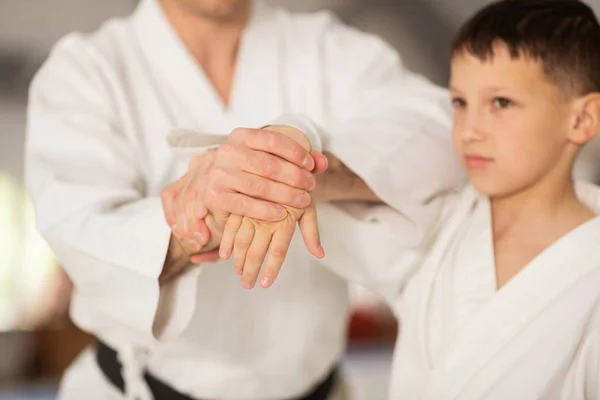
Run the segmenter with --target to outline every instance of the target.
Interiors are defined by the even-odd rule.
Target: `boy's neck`
[[[491,208],[493,223],[493,232],[496,239],[500,238],[515,231],[537,233],[543,234],[550,224],[555,225],[567,225],[578,224],[593,217],[594,213],[581,203],[576,195],[574,182],[570,177],[558,182],[544,182],[515,194],[499,198],[491,198]]]

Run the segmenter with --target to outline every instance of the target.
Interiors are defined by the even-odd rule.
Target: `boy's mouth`
[[[484,157],[480,155],[474,154],[466,154],[464,158],[465,158],[465,164],[467,168],[472,169],[482,168],[486,166],[493,161],[493,159],[488,157]]]

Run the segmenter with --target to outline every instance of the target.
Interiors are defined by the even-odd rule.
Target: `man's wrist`
[[[272,126],[287,126],[298,130],[307,136],[311,144],[312,150],[319,151],[319,152],[323,151],[323,138],[324,132],[309,118],[307,116],[294,114],[289,114],[285,115],[282,115],[272,121],[267,125]],[[269,128],[263,127],[264,130]]]
[[[164,262],[162,271],[159,277],[159,283],[163,284],[170,281],[182,271],[189,263],[189,257],[192,255],[187,253],[177,237],[171,234],[168,251]]]
[[[263,129],[269,130],[280,133],[287,137],[292,139],[298,143],[307,150],[309,151],[313,149],[313,145],[311,141],[309,136],[300,130],[292,126],[286,125],[269,125]]]
[[[219,247],[227,218],[216,219],[211,213],[204,219],[210,233],[209,241],[199,250],[192,250],[183,245],[179,239],[175,235],[171,234],[169,248],[163,265],[163,269],[159,278],[159,283],[162,285],[169,282],[180,274],[187,266],[191,264],[190,259],[193,256],[209,252]],[[223,220],[222,223],[218,221]]]

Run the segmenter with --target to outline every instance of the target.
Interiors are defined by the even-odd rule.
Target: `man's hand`
[[[162,271],[159,277],[159,284],[163,285],[169,282],[181,274],[190,264],[190,259],[196,252],[196,246],[188,244],[185,239],[180,239],[173,235],[171,236],[169,247]],[[195,262],[200,263],[200,262],[215,261],[219,259],[218,253],[214,251],[205,253],[198,254]]]
[[[327,161],[321,153],[308,151],[292,139],[281,133],[269,130],[243,129],[233,130],[226,142],[216,151],[194,158],[185,176],[164,190],[162,196],[165,216],[176,236],[196,243],[196,248],[201,248],[209,239],[203,234],[202,219],[206,216],[208,207],[218,218],[227,217],[230,213],[247,216],[266,221],[275,221],[284,219],[287,213],[284,207],[306,208],[311,202],[311,197],[308,192],[316,186],[314,174],[326,170]]]
[[[214,152],[209,152],[194,159],[189,172],[180,179],[167,187],[161,194],[161,199],[165,218],[173,232],[171,238],[167,255],[159,281],[160,284],[164,284],[180,274],[190,263],[199,264],[205,262],[213,262],[219,260],[218,250],[201,252],[211,239],[211,233],[204,219],[207,211],[202,202],[195,198],[189,203],[185,202],[190,200],[183,195],[192,193],[189,188],[196,181],[201,181],[201,176],[206,173],[214,161],[215,156]],[[195,193],[200,194],[203,189],[199,185]],[[177,209],[185,211],[182,213],[176,213]]]
[[[278,221],[264,221],[246,216],[231,214],[227,221],[221,242],[220,251],[221,258],[228,259],[233,252],[235,273],[242,275],[242,285],[247,289],[253,289],[266,255],[269,253],[259,284],[264,288],[270,287],[276,278],[285,258],[298,222],[306,245],[312,254],[320,258],[324,256],[324,251],[320,243],[318,229],[316,209],[315,203],[311,201],[307,208],[295,208],[283,204],[286,214],[285,218]],[[301,132],[289,126],[271,127],[300,144],[306,151],[311,152],[311,145],[309,139]],[[324,171],[327,167],[326,162],[319,167]],[[317,164],[323,162],[318,157]]]
[[[236,129],[229,136],[227,140],[216,152],[215,161],[207,177],[205,199],[206,205],[211,211],[218,210],[268,221],[277,221],[285,218],[286,214],[283,205],[299,208],[306,208],[312,202],[308,191],[315,189],[316,181],[312,171],[315,166],[315,162],[309,151],[307,151],[295,141],[278,132],[259,129]]]
[[[211,213],[204,219],[200,220],[198,225],[202,233],[202,237],[210,238],[201,245],[195,241],[184,238],[179,238],[172,233],[167,254],[159,280],[159,284],[163,285],[169,282],[181,274],[191,264],[199,264],[205,262],[213,262],[219,260],[218,247],[221,241],[227,218],[222,216],[220,219]]]
[[[204,205],[203,196],[206,189],[205,177],[215,160],[216,155],[213,150],[193,159],[185,175],[164,189],[161,195],[161,199],[165,218],[172,230],[175,237],[182,241],[193,250],[199,251],[210,240],[210,233],[204,221],[208,211]]]

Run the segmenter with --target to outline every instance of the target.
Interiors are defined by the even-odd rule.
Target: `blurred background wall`
[[[22,134],[26,88],[30,77],[45,57],[54,42],[63,35],[73,30],[92,31],[109,17],[128,15],[134,8],[138,0],[0,0],[0,171],[6,171],[20,180],[22,174]],[[295,11],[316,11],[322,9],[332,9],[343,21],[379,35],[399,50],[408,67],[423,74],[439,84],[446,84],[448,76],[448,42],[455,30],[473,11],[490,1],[483,0],[270,0],[271,3],[279,4]],[[600,10],[600,0],[587,1],[596,11]]]
[[[52,398],[57,377],[89,338],[74,329],[65,316],[64,293],[68,293],[68,287],[51,253],[33,227],[33,216],[25,194],[22,190],[25,110],[29,80],[47,55],[53,43],[63,35],[74,30],[93,31],[108,17],[128,15],[137,4],[137,0],[0,0],[0,355],[0,383],[6,390],[0,390],[0,399]],[[479,0],[270,0],[292,10],[302,12],[330,9],[347,23],[381,36],[400,52],[407,67],[426,76],[437,84],[445,85],[448,78],[448,51],[450,38],[460,24],[475,10],[489,1]],[[390,346],[378,348],[371,345],[349,354],[347,363],[373,392],[369,399],[376,400],[384,397],[390,358]],[[360,313],[351,327],[358,336],[376,331],[386,338],[393,337],[389,314],[371,297],[357,289],[357,310],[368,310]],[[590,180],[598,180],[600,169],[600,139],[588,147],[577,174]],[[599,12],[600,0],[587,1]]]

